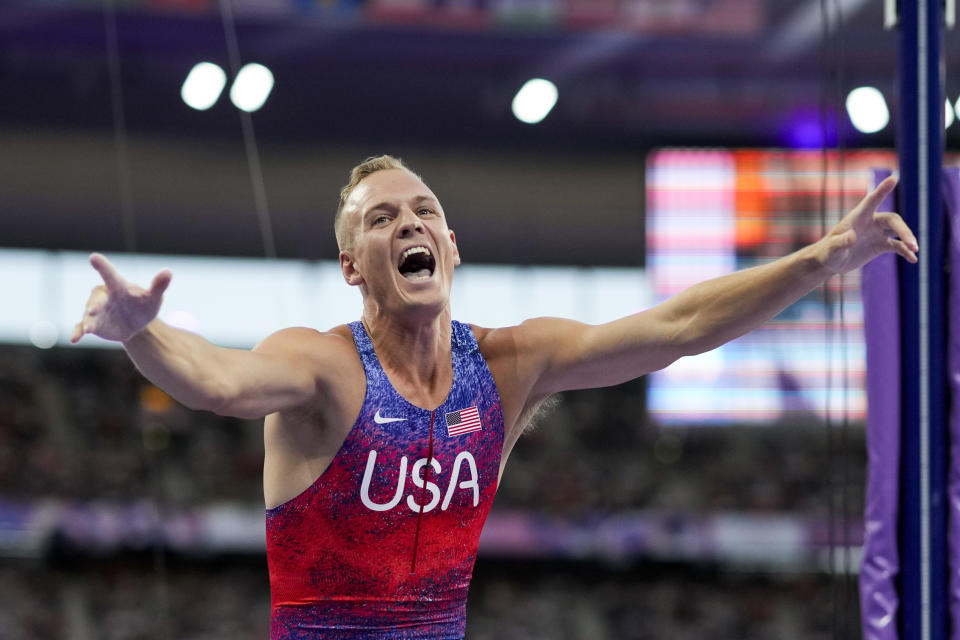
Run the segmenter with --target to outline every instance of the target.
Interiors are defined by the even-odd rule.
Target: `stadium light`
[[[958,98],[956,103],[955,106],[955,110],[956,116],[959,120],[960,118],[960,98]]]
[[[29,338],[32,344],[38,348],[43,349],[49,349],[56,345],[58,340],[58,330],[56,325],[52,322],[48,320],[38,320],[30,327]]]
[[[216,103],[226,84],[226,75],[223,69],[217,65],[209,62],[200,62],[193,67],[187,76],[181,88],[181,97],[186,104],[194,109],[203,111],[209,109]]]
[[[236,107],[247,112],[254,112],[261,108],[268,98],[274,85],[274,77],[271,71],[263,65],[251,62],[240,69],[230,91],[230,99]]]
[[[514,97],[512,104],[512,111],[516,118],[527,124],[535,124],[541,122],[549,113],[557,102],[558,92],[556,85],[548,80],[539,78],[535,78],[527,81]]]
[[[953,107],[950,102],[948,97],[945,102],[945,128],[948,128],[952,125],[956,118]],[[958,100],[958,105],[960,105],[960,100]]]
[[[886,127],[889,122],[890,114],[884,98],[880,91],[873,87],[858,87],[850,92],[846,101],[846,108],[851,122],[856,129],[862,133],[875,133]]]

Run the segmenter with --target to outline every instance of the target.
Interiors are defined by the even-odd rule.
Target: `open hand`
[[[878,206],[896,186],[898,180],[889,176],[871,192],[840,222],[819,242],[827,250],[823,263],[833,273],[843,273],[856,269],[883,253],[894,252],[912,263],[916,263],[919,246],[913,233],[898,214],[887,212],[875,212]]]
[[[154,277],[149,289],[127,282],[113,265],[101,254],[95,253],[90,256],[90,264],[101,274],[104,284],[94,287],[86,305],[82,319],[75,327],[70,340],[75,344],[84,334],[92,334],[108,340],[126,341],[142,329],[157,316],[162,302],[162,297],[172,278],[170,270],[163,270]]]

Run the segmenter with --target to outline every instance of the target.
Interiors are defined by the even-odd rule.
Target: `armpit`
[[[519,430],[521,434],[528,433],[537,428],[553,411],[561,402],[561,394],[553,394],[534,404],[526,408],[518,420]]]

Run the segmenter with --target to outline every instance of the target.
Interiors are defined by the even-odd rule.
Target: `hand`
[[[916,263],[919,246],[913,233],[898,214],[887,212],[876,212],[876,208],[896,186],[898,180],[889,176],[869,194],[839,223],[818,243],[827,250],[823,265],[833,273],[844,273],[858,268],[883,253],[894,252],[912,263]]]
[[[105,339],[123,342],[134,336],[157,316],[162,302],[162,297],[172,278],[172,273],[168,270],[163,270],[154,277],[149,290],[127,282],[113,265],[101,254],[95,253],[90,256],[90,264],[101,274],[104,284],[94,287],[89,298],[81,321],[75,327],[70,341],[75,344],[84,334],[92,334]]]

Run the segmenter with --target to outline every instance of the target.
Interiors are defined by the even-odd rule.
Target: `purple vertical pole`
[[[866,373],[868,412],[867,427],[868,471],[865,509],[864,554],[859,578],[863,640],[895,640],[899,637],[897,616],[900,603],[897,586],[900,570],[897,530],[898,524],[900,450],[900,353],[899,294],[896,255],[886,254],[865,265],[862,271],[862,293],[867,366]],[[882,211],[896,211],[892,197],[888,197],[878,208]],[[874,174],[875,185],[888,175],[890,171],[876,170]]]
[[[948,352],[949,394],[953,399],[949,420],[950,461],[948,475],[948,536],[949,607],[951,621],[951,638],[960,639],[960,324],[948,321]],[[952,276],[948,292],[949,305],[948,318],[960,318],[960,168],[943,169],[943,200],[947,214],[948,237],[950,242],[948,259]]]

